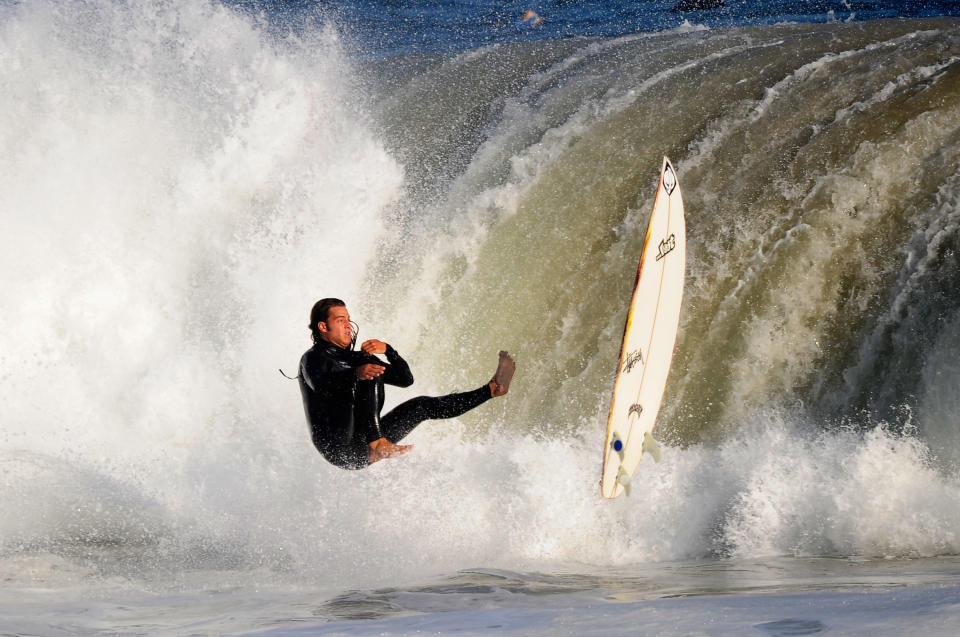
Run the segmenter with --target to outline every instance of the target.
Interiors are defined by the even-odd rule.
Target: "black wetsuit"
[[[386,354],[387,362],[359,351],[348,350],[321,340],[302,356],[298,375],[306,415],[315,447],[329,462],[346,469],[359,469],[368,465],[369,443],[383,437],[396,444],[424,420],[457,417],[492,398],[489,386],[485,385],[473,391],[437,397],[418,397],[402,403],[385,415],[380,415],[385,396],[384,383],[406,388],[414,382],[407,362],[388,344]],[[369,363],[386,367],[384,374],[372,380],[359,380],[356,375],[356,368]]]

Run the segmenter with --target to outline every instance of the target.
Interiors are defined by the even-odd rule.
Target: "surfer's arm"
[[[372,358],[374,354],[385,354],[389,364],[383,365],[384,369],[382,376],[383,382],[394,386],[407,387],[413,384],[414,380],[412,373],[407,363],[392,346],[382,341],[373,339],[364,342],[361,346],[361,351],[371,357],[373,361],[380,362],[379,359]]]
[[[412,373],[407,363],[391,346],[387,345],[385,354],[389,362],[387,369],[384,375],[384,382],[395,386],[404,387],[408,387],[413,384],[414,380]]]

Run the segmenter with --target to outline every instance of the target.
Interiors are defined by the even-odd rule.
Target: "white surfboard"
[[[679,184],[672,163],[664,157],[656,196],[648,227],[630,307],[628,311],[608,422],[604,451],[604,461],[601,488],[603,497],[614,498],[625,492],[630,493],[632,476],[644,453],[650,453],[658,462],[659,449],[652,434],[663,396],[676,342],[685,276],[685,219]]]

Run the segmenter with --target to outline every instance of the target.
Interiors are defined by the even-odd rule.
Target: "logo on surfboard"
[[[677,184],[676,176],[674,175],[673,171],[669,165],[667,165],[664,171],[663,176],[663,186],[666,191],[668,195],[671,195]]]
[[[638,349],[629,353],[624,359],[622,367],[622,373],[629,373],[638,363],[642,365],[644,363],[642,351]]]
[[[659,261],[676,248],[676,238],[674,234],[671,234],[670,236],[662,240],[661,241],[658,247],[658,253],[656,257],[656,261]]]

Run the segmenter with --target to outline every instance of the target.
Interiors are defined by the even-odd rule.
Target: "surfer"
[[[407,387],[413,384],[413,376],[407,363],[388,343],[375,339],[364,341],[356,352],[356,331],[344,302],[333,297],[319,300],[312,308],[309,325],[314,344],[301,358],[298,377],[306,415],[315,447],[330,463],[345,469],[359,469],[382,459],[397,457],[411,450],[414,446],[397,444],[424,420],[457,417],[492,398],[507,394],[516,364],[507,352],[501,350],[496,372],[489,382],[474,390],[437,397],[421,396],[402,403],[385,415],[380,414],[384,401],[384,384]],[[384,361],[376,355],[385,355]]]
[[[538,26],[542,24],[543,20],[534,10],[528,10],[515,22],[519,26]]]

